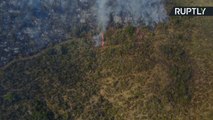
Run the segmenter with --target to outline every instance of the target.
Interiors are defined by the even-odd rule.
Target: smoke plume
[[[152,26],[152,27],[161,22],[162,22],[166,21],[167,17],[167,15],[164,4],[166,2],[163,0],[97,0],[97,16],[98,24],[99,28],[103,31],[105,30],[108,24],[110,19],[110,15],[114,17],[114,22],[116,22],[116,18],[117,18],[117,22],[124,23],[130,23],[135,26],[137,26],[143,23],[144,25],[148,26]]]
[[[164,0],[0,0],[0,55],[1,53],[0,62],[0,66],[5,64],[14,58],[18,55],[30,55],[37,52],[50,44],[58,42],[62,40],[71,36],[79,36],[83,33],[90,32],[94,33],[98,31],[103,32],[106,30],[110,23],[118,23],[124,25],[130,23],[135,26],[142,25],[153,26],[158,23],[165,21],[167,17],[166,12],[164,6]],[[98,41],[97,45],[101,43]]]

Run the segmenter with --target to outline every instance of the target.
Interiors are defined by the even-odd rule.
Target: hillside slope
[[[129,26],[122,28],[110,28],[105,34],[106,43],[104,47],[94,47],[90,39],[71,40],[66,44],[53,46],[49,48],[42,54],[33,59],[20,61],[13,63],[4,70],[0,70],[0,119],[5,120],[15,119],[20,120],[51,120],[55,119],[60,120],[125,120],[204,120],[213,120],[213,87],[212,83],[213,59],[212,27],[213,29],[212,17],[202,17],[198,18],[194,17],[174,17],[164,24],[159,24],[153,31],[143,26],[136,28]],[[182,3],[170,3],[173,4],[184,4]]]

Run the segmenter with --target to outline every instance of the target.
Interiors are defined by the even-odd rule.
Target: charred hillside
[[[0,52],[1,55],[0,60],[0,66],[4,65],[20,56],[29,56],[37,53],[41,50],[48,47],[50,45],[59,43],[65,40],[71,36],[79,37],[88,33],[92,33],[94,34],[101,31],[105,31],[109,24],[119,24],[124,26],[130,23],[135,26],[143,24],[147,26],[153,26],[158,23],[166,21],[166,12],[164,6],[164,0],[158,0],[152,1],[144,0],[143,2],[137,1],[139,0],[133,2],[128,0],[61,0],[56,1],[48,0],[1,0],[0,3]]]

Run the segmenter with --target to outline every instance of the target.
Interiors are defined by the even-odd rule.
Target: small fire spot
[[[102,31],[101,35],[102,43],[101,41],[101,46],[104,47],[104,43],[105,45],[104,40],[104,33]]]

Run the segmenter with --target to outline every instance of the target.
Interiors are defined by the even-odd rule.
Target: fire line
[[[101,44],[103,48],[104,46],[104,33],[102,31],[101,36],[102,40]]]

